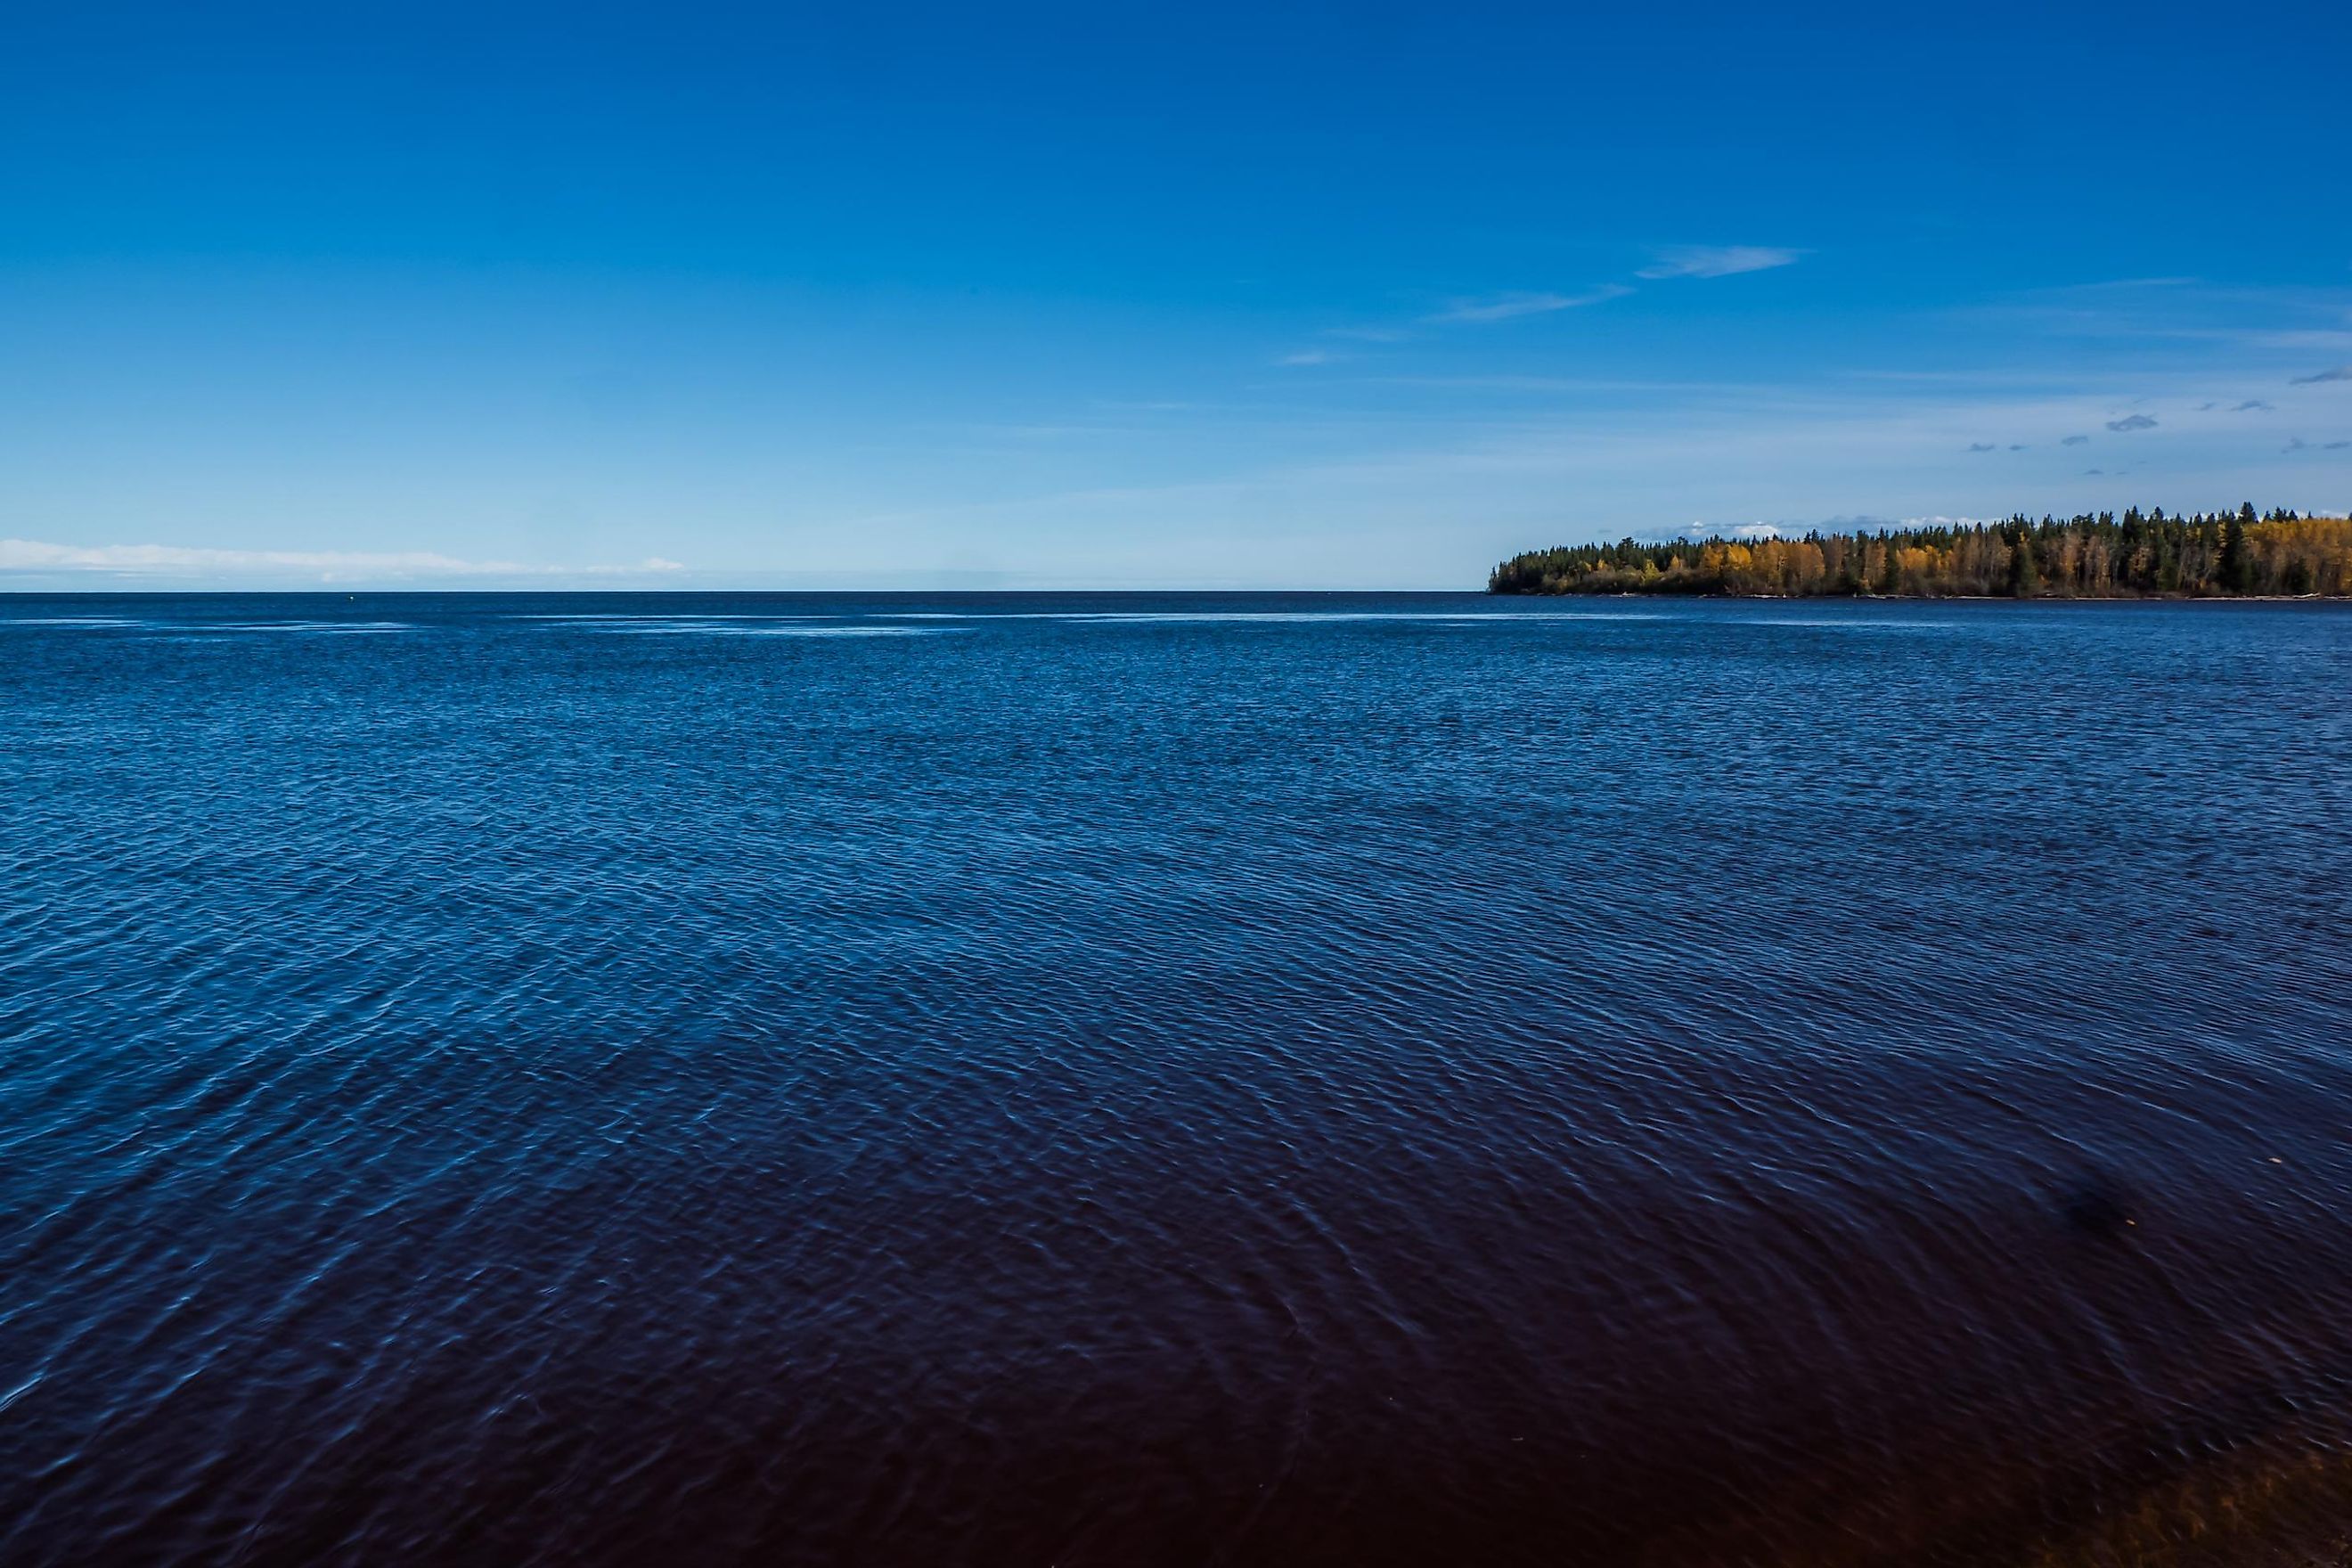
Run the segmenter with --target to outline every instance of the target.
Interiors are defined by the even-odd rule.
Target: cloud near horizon
[[[1710,525],[1696,522],[1680,529],[1638,532],[1631,536],[1638,542],[1651,544],[1670,544],[1720,540],[1756,542],[1796,536],[1788,527],[1767,521],[1733,525]]]
[[[289,552],[140,544],[82,546],[14,538],[0,539],[0,572],[86,573],[121,575],[201,575],[229,573],[315,575],[321,581],[428,577],[618,577],[662,575],[685,570],[682,563],[654,556],[632,564],[537,565],[509,562],[464,560],[435,552]]]
[[[1682,246],[1659,248],[1654,262],[1638,271],[1636,277],[1652,280],[1683,278],[1713,279],[1793,265],[1806,253],[1795,248],[1753,246]]]
[[[1634,291],[1627,285],[1605,284],[1579,294],[1564,294],[1554,292],[1511,292],[1482,298],[1458,300],[1424,320],[1433,323],[1485,323],[1592,305],[1621,298]]]
[[[2336,382],[2352,381],[2352,364],[2335,367],[2308,375],[2291,378],[2288,384],[2304,385]]]
[[[2121,418],[2106,422],[2105,427],[2108,431],[2120,433],[2144,430],[2157,427],[2158,422],[2155,418],[2140,414],[2133,414]]]

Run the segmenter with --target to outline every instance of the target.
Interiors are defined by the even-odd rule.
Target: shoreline
[[[1500,563],[1488,576],[1490,593],[1548,595],[1614,592],[1729,596],[2295,599],[2352,596],[2352,519],[2276,509],[2260,515],[2249,502],[2233,512],[2167,515],[2161,509],[2030,519],[2021,512],[2000,521],[1938,522],[1784,536],[1601,542],[1523,552]]]
[[[1573,590],[1559,592],[1487,590],[1485,595],[1491,598],[1761,601],[1800,603],[1822,602],[1871,603],[1971,603],[2023,605],[2128,604],[2224,605],[2231,604],[2352,604],[2352,595],[2036,595],[1938,594],[1781,594],[1701,591]]]

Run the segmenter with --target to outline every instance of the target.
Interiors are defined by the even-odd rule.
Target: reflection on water
[[[0,601],[0,1557],[10,1563],[1759,1563],[2230,1561],[2251,1539],[2317,1550],[2351,1521],[2352,1231],[2348,1227],[2352,616],[2289,605],[1654,605],[1623,616],[1457,597],[339,596]],[[405,635],[226,637],[258,627]]]

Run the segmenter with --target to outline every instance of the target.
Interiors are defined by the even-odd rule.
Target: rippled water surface
[[[2352,614],[2313,606],[1535,603],[1459,597],[326,596],[0,599],[0,1561],[551,1563],[1865,1563],[2131,1553],[2335,1523],[2352,1412]]]

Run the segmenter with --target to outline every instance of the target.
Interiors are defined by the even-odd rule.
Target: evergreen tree
[[[2021,531],[2012,548],[2011,573],[2011,593],[2018,597],[2032,596],[2041,590],[2041,577],[2035,560],[2030,538]]]
[[[2225,591],[2235,594],[2244,594],[2252,591],[2252,563],[2247,552],[2245,529],[2254,520],[2250,503],[2228,520],[2222,530],[2217,576]]]

